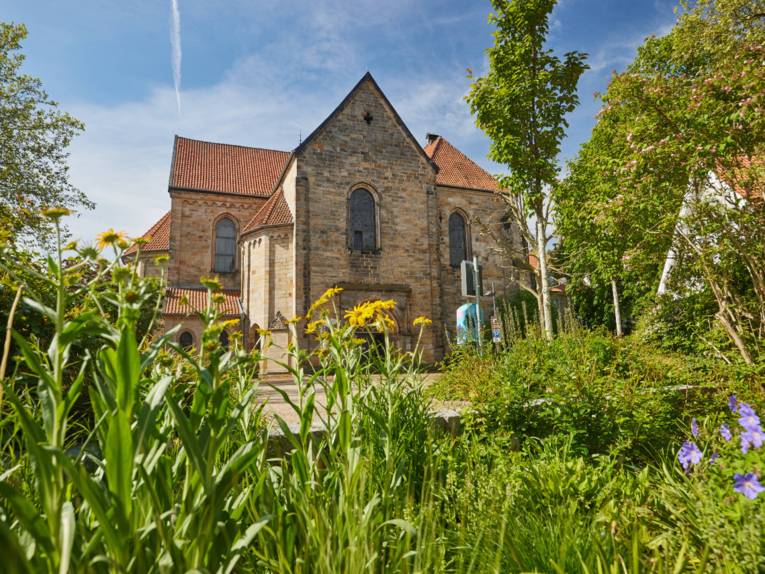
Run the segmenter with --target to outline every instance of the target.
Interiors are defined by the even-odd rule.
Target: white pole
[[[482,345],[481,328],[481,312],[479,288],[478,271],[478,261],[476,256],[474,254],[473,259],[474,288],[474,290],[476,301],[476,311],[477,333],[477,338],[478,346],[480,349]]]

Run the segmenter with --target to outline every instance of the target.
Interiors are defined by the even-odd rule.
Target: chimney
[[[427,144],[432,144],[436,139],[440,137],[438,134],[432,133],[427,133],[426,136]]]

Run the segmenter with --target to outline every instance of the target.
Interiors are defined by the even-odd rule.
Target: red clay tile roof
[[[742,156],[735,159],[732,165],[725,167],[719,164],[717,170],[718,176],[730,187],[744,199],[756,202],[761,202],[765,197],[765,184],[763,181],[762,175],[765,168],[765,157],[759,156],[752,158]]]
[[[247,233],[259,227],[292,224],[293,218],[282,189],[279,189],[261,208],[244,228],[242,233]]]
[[[479,190],[494,191],[499,191],[500,187],[492,176],[441,136],[435,136],[424,148],[425,153],[430,157],[437,166],[439,170],[436,176],[436,183],[440,185]]]
[[[184,316],[204,311],[207,307],[208,291],[204,288],[191,288],[169,287],[166,291],[163,314],[173,316]],[[238,290],[222,290],[225,298],[219,309],[223,317],[227,317],[240,316],[241,312],[239,307],[238,300],[240,294]]]
[[[208,142],[184,138],[176,136],[169,187],[189,190],[219,192],[261,197],[270,197],[274,185],[285,165],[290,154],[282,151]]]
[[[171,213],[168,211],[145,233],[140,238],[149,238],[149,242],[141,246],[141,252],[144,253],[148,252],[165,251],[169,250],[169,242],[171,219]],[[133,243],[125,252],[125,256],[134,253],[137,249],[137,245]]]

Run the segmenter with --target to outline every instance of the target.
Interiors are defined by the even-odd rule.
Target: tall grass
[[[56,332],[49,342],[15,336],[16,367],[2,381],[0,477],[0,570],[26,572],[265,572],[301,573],[372,572],[609,572],[755,571],[762,566],[755,541],[763,501],[736,501],[739,514],[726,517],[714,545],[692,527],[707,532],[717,499],[709,491],[702,506],[691,512],[702,478],[682,474],[670,460],[665,470],[631,468],[614,456],[593,457],[581,450],[571,434],[554,434],[543,440],[529,438],[521,450],[505,434],[474,432],[456,436],[439,433],[418,379],[419,349],[403,354],[388,342],[373,347],[356,338],[360,329],[386,330],[386,302],[371,303],[342,317],[334,308],[331,292],[312,308],[312,321],[292,325],[315,333],[319,346],[312,353],[291,345],[289,367],[298,390],[296,399],[283,395],[300,422],[296,430],[276,416],[287,446],[275,449],[262,405],[256,399],[258,354],[244,353],[235,342],[230,351],[220,347],[219,336],[226,325],[216,310],[216,281],[207,281],[210,305],[200,316],[206,327],[199,352],[189,352],[172,343],[172,334],[137,340],[136,321],[147,308],[158,308],[155,291],[128,266],[104,265],[88,284],[73,286],[78,267],[64,264],[60,253],[48,259],[46,280],[56,295],[55,309],[29,298],[23,302],[54,322]],[[83,296],[93,298],[92,312],[74,312]],[[750,548],[743,557],[720,548]]]

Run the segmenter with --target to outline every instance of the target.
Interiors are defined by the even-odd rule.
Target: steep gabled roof
[[[290,154],[284,151],[208,142],[176,136],[169,185],[171,189],[214,192],[260,197],[270,197],[274,185],[281,173]]]
[[[163,314],[166,316],[186,316],[195,313],[203,312],[207,308],[208,300],[208,290],[204,288],[191,288],[169,287],[166,291]],[[227,317],[240,316],[241,312],[239,306],[239,290],[223,290],[224,300],[218,308],[222,316]]]
[[[241,234],[245,234],[258,228],[263,227],[292,224],[294,222],[292,214],[284,196],[283,189],[280,188],[261,208],[244,228]]]
[[[430,157],[437,166],[436,183],[440,185],[487,191],[499,191],[500,188],[495,178],[441,136],[435,135],[429,135],[429,142],[424,148],[424,152]]]
[[[169,250],[169,243],[171,219],[171,213],[168,211],[153,225],[140,238],[149,239],[148,243],[141,246],[141,252],[144,253],[148,252],[165,251]],[[137,245],[133,244],[125,251],[125,255],[131,254],[137,251]]]
[[[367,72],[351,90],[341,102],[319,126],[306,138],[301,143],[293,152],[297,154],[304,150],[327,125],[342,111],[365,82],[369,82],[378,93],[386,106],[393,116],[396,122],[410,141],[417,152],[421,154],[425,162],[429,165],[436,171],[437,169],[435,165],[425,153],[397,112],[374,79],[370,72]]]

